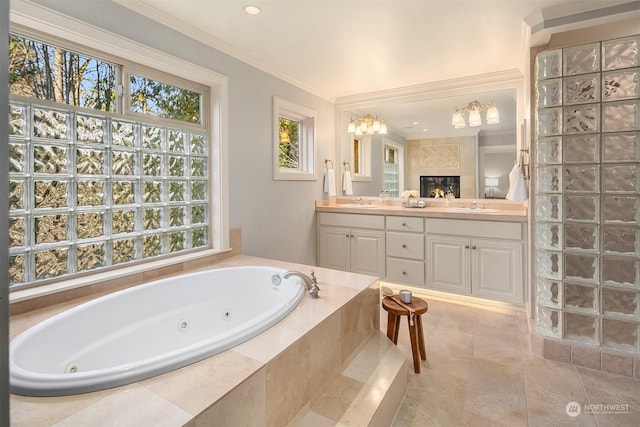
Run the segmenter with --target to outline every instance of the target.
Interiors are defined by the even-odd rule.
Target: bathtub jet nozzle
[[[298,271],[291,270],[286,272],[282,276],[286,279],[290,277],[290,276],[294,276],[298,277],[302,280],[306,287],[309,294],[309,299],[319,299],[318,293],[320,289],[317,284],[317,280],[315,274],[312,269],[309,276],[308,276]]]

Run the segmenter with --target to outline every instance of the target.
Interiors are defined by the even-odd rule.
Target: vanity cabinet
[[[425,268],[424,219],[415,217],[387,216],[386,237],[386,266],[387,272],[386,279],[393,282],[404,283],[419,286],[424,286],[425,280]]]
[[[384,216],[377,215],[346,214],[319,212],[318,217],[318,230],[317,235],[318,245],[318,265],[323,267],[377,276],[385,278],[385,225]]]
[[[523,303],[523,244],[524,229],[521,223],[426,218],[427,284],[428,288],[516,303]]]

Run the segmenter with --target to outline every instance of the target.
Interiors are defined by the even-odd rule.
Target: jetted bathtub
[[[73,308],[32,327],[10,342],[10,383],[12,393],[33,396],[51,396],[75,394],[99,390],[143,380],[193,363],[233,347],[263,332],[285,317],[298,305],[305,293],[305,286],[298,277],[283,278],[285,269],[249,266],[224,268],[186,274],[137,286],[96,299]]]

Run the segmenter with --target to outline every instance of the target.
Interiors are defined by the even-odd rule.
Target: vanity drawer
[[[425,263],[420,261],[403,260],[399,259],[387,258],[387,280],[393,282],[411,284],[420,286],[424,286],[425,282]]]
[[[386,253],[388,257],[400,257],[420,260],[424,260],[424,234],[416,234],[393,232],[386,232]]]
[[[387,230],[397,231],[418,232],[422,233],[424,230],[424,218],[413,217],[387,216]]]
[[[467,237],[479,237],[520,240],[524,238],[523,224],[520,223],[474,220],[459,220],[432,218],[427,218],[426,223],[427,233],[446,234]]]
[[[332,213],[320,212],[318,215],[318,224],[322,225],[335,226],[348,227],[367,228],[384,230],[384,216],[380,215],[352,214]]]

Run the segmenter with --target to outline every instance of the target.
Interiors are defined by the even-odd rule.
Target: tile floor
[[[634,379],[543,359],[528,350],[527,325],[524,313],[503,313],[426,298],[429,302],[429,311],[423,318],[423,322],[428,361],[422,362],[421,374],[414,374],[411,359],[411,350],[405,318],[401,325],[398,346],[408,358],[408,384],[407,395],[395,418],[393,427],[436,426],[593,426],[640,426],[640,381]],[[586,413],[584,405],[621,404],[620,410],[609,413]],[[571,402],[579,402],[581,413],[574,418],[567,415],[566,407]],[[381,328],[386,331],[386,312],[381,311]]]

